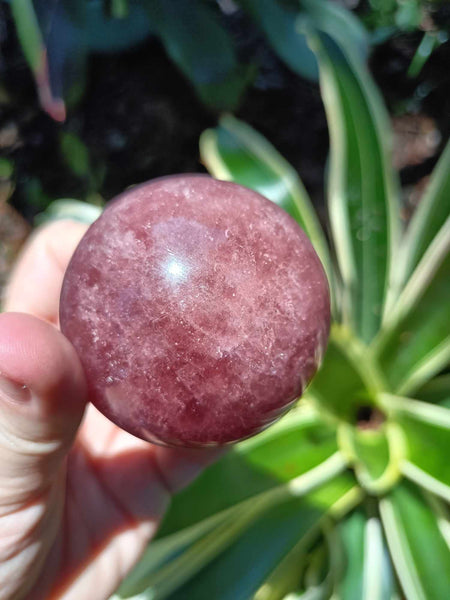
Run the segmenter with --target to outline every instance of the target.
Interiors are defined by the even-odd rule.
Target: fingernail
[[[21,403],[25,403],[30,399],[31,395],[30,389],[28,387],[3,376],[4,375],[0,375],[0,395],[5,398],[14,402]]]

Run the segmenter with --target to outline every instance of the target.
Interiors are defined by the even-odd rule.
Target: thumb
[[[84,411],[86,394],[86,386],[81,366],[75,351],[68,340],[53,326],[30,315],[17,313],[2,313],[0,317],[0,510],[19,506],[32,501],[46,491],[58,475],[64,458],[72,443]]]

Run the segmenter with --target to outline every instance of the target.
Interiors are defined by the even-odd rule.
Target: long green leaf
[[[330,259],[326,240],[308,195],[295,170],[262,135],[245,123],[229,115],[222,117],[217,128],[205,131],[200,138],[200,150],[202,160],[210,172],[217,178],[235,182],[255,190],[277,204],[292,216],[306,232],[321,259],[329,277],[331,273]]]
[[[33,5],[32,0],[11,0],[11,10],[15,23],[18,36],[26,59],[30,67],[36,76],[43,67],[43,56],[45,48],[39,25]]]
[[[285,506],[294,507],[298,516],[304,515],[307,520],[311,516],[317,519],[321,519],[325,510],[337,516],[348,510],[360,501],[361,493],[354,485],[354,481],[349,475],[341,475],[313,492],[303,495],[304,499],[297,497],[287,497],[283,500],[275,503],[265,498],[259,498],[252,503],[240,508],[221,521],[216,521],[213,527],[203,528],[200,535],[181,532],[152,542],[143,560],[138,567],[139,577],[132,575],[122,585],[115,598],[165,598],[170,594],[203,569],[208,570],[208,566],[236,545],[240,545],[248,536],[248,531],[258,530]],[[178,544],[180,536],[184,536],[183,543]],[[290,538],[297,545],[301,540]]]
[[[252,600],[286,600],[287,595],[290,599],[292,594],[299,595],[299,590],[320,591],[324,592],[331,589],[333,573],[333,567],[327,538],[324,534],[318,542],[314,542],[314,548],[308,549],[305,540],[301,540],[279,563],[255,594]],[[327,526],[322,529],[327,531],[332,530],[332,526]]]
[[[192,538],[191,542],[177,547],[176,551],[161,556],[160,546],[166,547],[173,540],[171,535],[168,540],[164,539],[155,542],[158,559],[156,563],[150,549],[148,555],[148,564],[143,564],[141,568],[142,575],[138,581],[132,573],[132,586],[127,580],[119,591],[119,596],[123,598],[134,597],[137,593],[139,598],[143,595],[149,594],[151,598],[165,598],[174,590],[181,586],[188,580],[217,557],[238,539],[254,521],[266,513],[271,503],[261,499],[252,505],[236,511],[210,529],[203,535]]]
[[[374,352],[393,391],[401,395],[411,395],[433,376],[450,363],[450,313],[448,302],[450,295],[450,216],[440,230],[415,270],[373,346]]]
[[[441,532],[436,518],[422,494],[416,486],[403,482],[380,502],[380,511],[385,533],[388,543],[392,560],[405,594],[408,600],[441,600],[448,597],[450,586],[450,550]]]
[[[288,500],[272,508],[248,528],[238,540],[182,587],[168,597],[172,600],[190,598],[201,600],[212,598],[216,600],[246,600],[253,595],[283,559],[293,548],[306,547],[317,533],[324,516],[335,512],[340,515],[349,510],[360,501],[361,495],[350,476],[341,476],[306,497]],[[156,599],[165,598],[165,594],[156,594]]]
[[[350,515],[339,525],[338,530],[342,538],[346,567],[344,575],[336,593],[339,600],[384,600],[391,597],[393,586],[392,573],[386,550],[380,521],[375,517],[369,517],[360,509],[355,511]]]
[[[315,28],[327,34],[331,37],[347,52],[349,56],[355,55],[365,62],[369,52],[369,35],[360,20],[352,12],[338,4],[327,0],[300,0],[301,16],[297,23],[297,29],[301,30],[303,22],[312,22]]]
[[[288,594],[290,594],[300,587],[302,577],[305,571],[309,571],[312,566],[316,567],[310,563],[314,561],[316,552],[311,558],[311,554],[307,550],[307,544],[303,541],[292,548],[263,582],[254,595],[252,600],[284,600]],[[321,546],[325,545],[322,542]]]
[[[436,517],[437,523],[440,531],[449,548],[450,548],[450,508],[449,504],[442,501],[441,499],[434,495],[429,493],[425,493],[425,496],[430,507]]]
[[[450,141],[449,141],[433,173],[424,195],[409,225],[401,246],[398,259],[393,270],[392,289],[387,309],[391,309],[401,290],[411,275],[435,237],[450,215]],[[388,313],[384,316],[388,318]]]
[[[236,523],[236,517],[240,509],[231,512],[221,513],[194,526],[160,539],[151,542],[148,546],[140,560],[133,570],[126,578],[120,587],[114,599],[132,597],[139,593],[148,586],[148,581],[157,570],[162,568],[181,554],[185,553],[200,540],[211,540],[211,531],[216,539],[225,528],[227,534],[222,541],[226,543],[239,533],[239,529],[230,531],[230,525]],[[246,519],[250,522],[251,516],[248,511],[244,511]],[[240,520],[239,526],[244,522]]]
[[[11,10],[20,43],[26,59],[33,73],[36,83],[40,101],[42,106],[55,120],[64,121],[65,117],[65,107],[63,99],[54,97],[50,83],[48,62],[46,49],[36,13],[32,0],[11,0]]]
[[[341,523],[338,528],[344,552],[345,568],[344,576],[338,588],[338,595],[341,600],[363,600],[364,554],[364,544],[366,516],[362,510],[356,510]],[[336,547],[335,551],[339,551]]]
[[[398,212],[394,174],[391,167],[387,142],[391,137],[386,114],[378,92],[366,69],[356,59],[352,59],[328,36],[317,32],[311,34],[311,46],[319,59],[321,89],[329,126],[330,140],[329,210],[333,235],[341,274],[345,288],[343,315],[345,320],[365,343],[370,342],[379,329],[391,266],[397,242]]]
[[[401,426],[406,438],[407,448],[405,458],[400,466],[404,475],[413,481],[450,502],[450,464],[448,460],[448,456],[450,449],[450,410],[444,407],[406,398],[384,395],[384,402],[395,415],[396,421]]]

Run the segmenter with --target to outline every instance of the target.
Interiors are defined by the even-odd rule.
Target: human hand
[[[79,360],[71,344],[57,329],[59,296],[64,273],[74,249],[87,227],[71,221],[58,221],[34,233],[18,262],[7,290],[4,309],[11,312],[0,314],[0,600],[103,600],[109,597],[136,563],[155,531],[173,493],[191,480],[216,455],[215,451],[174,449],[155,446],[131,436],[109,421],[91,405],[86,405],[86,384]]]

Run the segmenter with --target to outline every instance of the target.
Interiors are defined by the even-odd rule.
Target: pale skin
[[[59,221],[38,230],[28,242],[14,269],[4,302],[4,312],[0,318],[0,600],[101,600],[109,598],[136,563],[155,532],[173,493],[188,483],[218,454],[214,451],[173,449],[156,446],[138,439],[118,428],[87,402],[86,384],[80,362],[71,344],[58,330],[59,294],[65,270],[75,248],[86,229],[85,225],[69,221]]]

